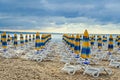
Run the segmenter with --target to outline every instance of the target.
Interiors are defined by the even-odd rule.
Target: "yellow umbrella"
[[[86,29],[83,36],[82,48],[81,53],[81,57],[85,59],[88,58],[90,58],[90,53],[91,53],[90,49],[89,36],[88,31]]]
[[[109,40],[108,48],[110,55],[111,53],[111,52],[113,49],[113,39],[112,35],[110,35]]]
[[[18,46],[17,35],[18,34],[14,34],[14,47],[16,48]]]
[[[78,58],[79,58],[80,50],[80,37],[78,33],[76,36],[75,42],[75,46],[74,44],[75,48],[74,50],[76,51],[74,51],[77,56],[75,57]]]
[[[4,50],[5,51],[6,51],[7,45],[6,33],[5,31],[2,35],[2,46]]]

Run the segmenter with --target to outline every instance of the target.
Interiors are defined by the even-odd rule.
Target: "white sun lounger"
[[[70,75],[74,75],[76,71],[80,70],[81,68],[81,66],[79,65],[71,65],[68,63],[67,62],[61,70],[63,72],[65,72],[69,74]]]
[[[104,71],[108,74],[111,75],[112,73],[112,71],[111,70],[107,68],[101,67],[95,68],[97,67],[92,67],[88,65],[88,67],[87,65],[85,69],[84,67],[85,70],[83,74],[83,75],[88,74],[93,76],[94,77],[98,77],[100,73]]]
[[[114,61],[116,60],[111,60],[109,66],[117,68],[120,68],[120,62]]]

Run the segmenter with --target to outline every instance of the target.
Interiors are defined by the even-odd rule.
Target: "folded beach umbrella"
[[[35,48],[36,51],[37,49],[37,53],[39,51],[41,46],[40,41],[40,36],[38,31],[36,34],[36,35]]]
[[[103,37],[103,39],[102,40],[104,46],[107,41],[107,38],[104,34]]]
[[[6,51],[7,45],[6,33],[5,31],[2,35],[2,47],[4,50],[5,51]]]
[[[99,34],[97,41],[98,39],[98,48],[100,52],[102,48],[102,39],[100,35]]]
[[[81,53],[81,57],[85,59],[88,58],[90,58],[90,52],[91,54],[90,48],[89,35],[87,30],[85,30],[83,37],[82,48]]]
[[[72,34],[71,39],[71,44],[70,42],[71,46],[71,49],[74,53],[74,49],[75,39],[74,34]]]
[[[20,34],[20,44],[22,48],[24,45],[24,43],[23,34]]]
[[[120,34],[118,37],[117,45],[120,50]]]
[[[94,36],[91,36],[90,43],[92,48],[93,48],[95,40]]]
[[[41,49],[45,48],[45,35],[43,33],[41,36]]]
[[[9,45],[11,38],[10,40],[10,35],[8,33],[8,36],[7,41]]]
[[[29,40],[31,43],[31,34],[29,34]]]
[[[75,45],[74,50],[75,55],[76,53],[76,58],[79,58],[80,50],[80,36],[81,35],[77,34],[75,40],[75,42],[74,47]]]
[[[115,46],[117,46],[118,40],[118,36],[116,36],[115,41]]]
[[[18,46],[17,35],[18,34],[14,34],[14,47],[16,48]]]
[[[35,35],[33,33],[33,42],[35,39]]]
[[[0,44],[2,44],[2,35],[1,33]]]
[[[113,38],[111,34],[109,38],[108,50],[111,55],[111,51],[113,50]]]
[[[28,35],[26,33],[25,40],[25,44],[28,44]]]

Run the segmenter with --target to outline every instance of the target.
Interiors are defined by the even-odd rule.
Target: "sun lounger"
[[[83,69],[85,69],[83,75],[88,74],[93,76],[94,77],[98,77],[100,73],[104,71],[108,74],[111,75],[112,73],[112,71],[110,69],[102,67],[92,67],[88,65],[89,66],[85,66],[87,67]]]
[[[71,65],[68,63],[67,62],[61,70],[63,71],[61,72],[65,72],[69,74],[70,75],[74,75],[76,71],[77,71],[81,69],[81,66],[79,65]]]
[[[109,66],[117,68],[120,68],[120,62],[114,61],[116,60],[111,60]]]

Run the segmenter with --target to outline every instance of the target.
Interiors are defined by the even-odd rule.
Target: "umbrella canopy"
[[[4,50],[7,48],[7,41],[6,37],[6,33],[5,31],[2,35],[2,46]]]
[[[36,35],[35,48],[38,52],[39,51],[41,46],[40,43],[40,36],[38,32],[37,31]]]
[[[23,46],[24,44],[23,34],[20,34],[20,45]]]
[[[94,36],[91,36],[90,43],[92,48],[94,45],[95,40]]]
[[[112,35],[110,35],[109,40],[108,48],[109,52],[113,50],[113,39]]]
[[[7,42],[10,42],[11,38],[10,40],[10,35],[8,33],[8,37]]]
[[[31,41],[31,34],[29,34],[29,41]]]
[[[0,44],[2,43],[2,35],[1,33]]]
[[[18,34],[14,34],[14,47],[17,47],[18,46],[17,35]]]
[[[117,44],[118,48],[120,48],[120,36],[119,34]]]
[[[98,39],[98,49],[101,50],[102,46],[102,39],[100,35],[99,34],[97,41]]]
[[[89,36],[88,31],[86,29],[83,36],[82,48],[81,53],[81,57],[84,58],[90,58],[90,51],[91,53],[90,49]]]
[[[41,36],[41,47],[42,49],[45,48],[45,35],[43,33]]]
[[[72,34],[71,39],[71,44],[70,42],[71,46],[71,50],[74,51],[74,49],[75,39],[74,34]]]
[[[29,43],[28,42],[28,35],[26,33],[25,40],[25,44]]]
[[[77,56],[75,57],[79,58],[80,50],[80,35],[78,34],[77,33],[75,41],[75,45],[73,46],[75,46],[74,51]]]
[[[35,35],[33,33],[33,42],[35,39]]]

